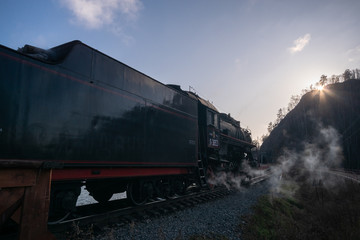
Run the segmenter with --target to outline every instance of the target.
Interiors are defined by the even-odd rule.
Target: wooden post
[[[18,230],[18,239],[23,240],[29,240],[56,239],[47,229],[47,225],[50,201],[51,172],[51,168],[43,168],[43,162],[31,161],[9,160],[0,160],[0,232],[6,227],[6,223],[11,219],[19,224]]]

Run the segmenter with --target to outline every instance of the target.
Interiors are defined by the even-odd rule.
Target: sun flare
[[[322,91],[324,87],[325,86],[319,86],[318,85],[317,90]]]

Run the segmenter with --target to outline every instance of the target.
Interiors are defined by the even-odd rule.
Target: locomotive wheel
[[[179,178],[180,179],[175,179],[172,184],[173,184],[172,188],[173,188],[174,193],[178,195],[182,195],[185,194],[186,188],[186,184],[184,180]]]
[[[148,191],[146,185],[141,181],[137,181],[133,182],[128,185],[127,194],[127,198],[131,200],[131,202],[135,205],[142,205],[146,203],[149,197]]]
[[[63,220],[67,218],[70,214],[72,212],[75,210],[76,206],[77,199],[80,194],[80,187],[75,187],[71,188],[67,185],[61,186],[62,185],[58,186],[55,185],[52,190],[51,197],[49,217],[49,222],[53,222],[55,223]]]
[[[169,182],[165,180],[161,180],[157,181],[155,186],[156,192],[156,197],[164,198],[168,198],[169,197],[173,194],[172,190],[172,186],[170,186]]]

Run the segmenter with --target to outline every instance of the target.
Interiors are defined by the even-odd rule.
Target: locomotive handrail
[[[227,138],[234,141],[239,142],[246,145],[251,147],[255,147],[255,145],[253,144],[240,139],[235,138],[222,133],[220,133],[221,137],[226,138]]]
[[[40,168],[43,164],[43,162],[39,161],[33,161],[29,160],[25,161],[24,160],[8,159],[0,159],[0,169],[3,168]]]
[[[39,169],[37,168],[51,169],[55,169],[63,168],[64,164],[62,162],[52,161],[42,161],[30,160],[10,159],[0,159],[0,169],[5,168],[23,168],[27,169],[32,168]]]

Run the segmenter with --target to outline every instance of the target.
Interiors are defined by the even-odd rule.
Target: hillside
[[[339,138],[339,144],[342,148],[344,158],[341,165],[346,168],[360,169],[360,80],[348,80],[344,82],[328,85],[321,91],[314,90],[305,94],[295,108],[287,114],[264,141],[260,149],[265,161],[271,162],[275,162],[285,149],[299,152],[304,150],[304,146],[318,140],[317,139],[322,128],[331,128],[335,129]]]

